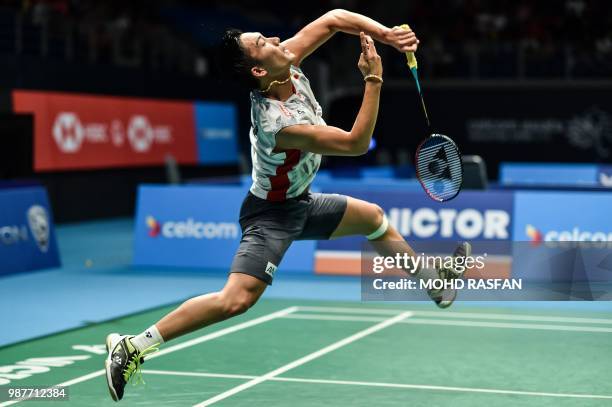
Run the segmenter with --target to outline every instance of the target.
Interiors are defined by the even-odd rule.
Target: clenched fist
[[[385,42],[396,49],[401,52],[415,52],[418,47],[419,41],[414,32],[410,29],[406,29],[401,27],[395,26],[385,33]]]

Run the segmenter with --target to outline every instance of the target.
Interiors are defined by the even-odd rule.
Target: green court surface
[[[606,313],[472,308],[462,305],[458,310],[442,311],[425,304],[382,304],[264,300],[244,315],[184,337],[165,345],[144,364],[145,385],[128,386],[121,404],[131,406],[191,406],[196,405],[243,406],[540,406],[612,406],[612,320]],[[103,343],[107,332],[136,333],[149,326],[175,306],[170,306],[14,345],[0,349],[0,378],[7,386],[18,387],[62,385],[69,386],[69,400],[51,405],[98,406],[116,405],[109,396],[102,368],[105,355]],[[47,402],[28,400],[24,406],[49,406]],[[14,405],[10,402],[0,402],[0,406]]]

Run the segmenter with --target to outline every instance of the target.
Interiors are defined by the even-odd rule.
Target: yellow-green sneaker
[[[134,377],[136,377],[135,384],[144,383],[140,369],[140,365],[144,362],[144,356],[157,351],[156,345],[150,347],[140,352],[135,348],[131,341],[134,336],[120,335],[116,333],[112,333],[106,337],[106,347],[108,354],[105,364],[106,375],[108,387],[111,396],[114,401],[120,401],[123,397],[125,385]]]
[[[430,297],[436,304],[440,308],[449,308],[455,300],[457,295],[457,290],[454,288],[445,288],[443,289],[432,289],[428,290],[428,294]],[[448,281],[463,278],[463,271],[456,270],[453,266],[453,268],[443,268],[437,269],[439,277],[437,278]],[[453,253],[453,258],[463,257],[463,258],[471,256],[472,250],[470,242],[460,242]]]

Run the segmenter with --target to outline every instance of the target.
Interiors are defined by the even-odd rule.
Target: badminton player
[[[125,385],[133,375],[140,375],[139,369],[145,355],[157,350],[157,346],[180,336],[245,312],[256,302],[271,283],[286,251],[293,241],[307,239],[329,239],[358,234],[377,242],[400,242],[403,251],[411,256],[415,254],[402,237],[389,223],[383,210],[376,204],[342,195],[313,193],[308,190],[319,168],[322,155],[358,156],[367,152],[376,122],[383,79],[383,68],[374,41],[391,46],[401,53],[417,50],[419,42],[414,32],[396,27],[389,28],[365,16],[343,10],[333,10],[307,25],[293,37],[285,41],[256,32],[227,31],[224,36],[222,59],[234,80],[243,84],[251,91],[251,123],[250,136],[253,167],[251,188],[242,205],[239,220],[242,230],[242,240],[232,263],[227,283],[221,291],[191,298],[139,335],[110,334],[106,341],[108,356],[105,363],[109,391],[115,401],[122,399]],[[352,128],[348,130],[326,125],[308,79],[299,67],[303,60],[337,32],[359,35],[361,50],[357,65],[363,77],[363,99]],[[460,277],[460,273],[447,269],[420,269],[412,275],[421,279],[452,279]],[[456,292],[448,290],[433,290],[428,293],[439,307],[447,307],[453,302]],[[469,243],[461,243],[455,251],[454,256],[469,256]],[[395,245],[381,255],[393,255],[398,249]]]

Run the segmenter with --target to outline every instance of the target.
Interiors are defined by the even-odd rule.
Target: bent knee
[[[370,204],[369,212],[371,213],[369,225],[370,230],[367,234],[371,233],[375,231],[382,225],[385,214],[384,210],[380,206],[376,204]]]
[[[256,303],[257,299],[252,293],[246,292],[242,292],[229,296],[221,293],[223,305],[223,311],[224,315],[228,318],[245,313],[249,309]]]

